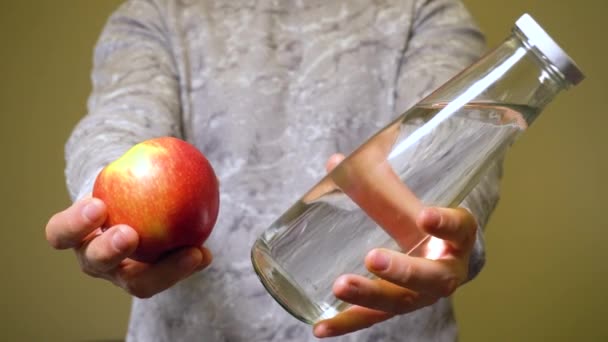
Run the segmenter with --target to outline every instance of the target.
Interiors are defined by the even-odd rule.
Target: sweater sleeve
[[[107,164],[116,159],[135,144],[147,139],[160,136],[181,136],[179,92],[176,69],[159,9],[152,1],[134,0],[125,3],[110,16],[95,47],[92,76],[92,91],[87,104],[88,112],[79,122],[68,139],[65,150],[67,186],[72,200],[77,200],[91,191],[94,180],[100,170]]]
[[[478,59],[485,48],[484,38],[461,1],[457,0],[421,0],[416,2],[415,15],[412,30],[412,36],[404,51],[399,76],[397,81],[396,108],[400,110],[407,109],[444,83],[450,78]],[[480,182],[464,200],[461,205],[472,213],[478,222],[477,238],[469,264],[469,280],[475,277],[483,267],[485,260],[485,251],[483,235],[484,228],[498,201],[502,161],[497,161],[487,172]]]

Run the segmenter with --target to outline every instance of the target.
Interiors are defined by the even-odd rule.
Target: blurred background
[[[608,72],[605,43],[607,2],[602,0],[557,1],[553,0],[464,0],[487,35],[489,46],[495,46],[507,35],[515,20],[524,12],[531,13],[580,65],[588,77],[581,85],[559,96],[514,147],[507,160],[501,201],[487,228],[488,261],[482,274],[473,282],[460,289],[454,298],[463,341],[608,341],[608,331],[604,325],[608,312],[608,295],[604,292],[608,269],[602,254],[608,240],[608,226],[602,212],[607,189],[608,159],[604,131],[608,116],[603,106]],[[0,209],[0,269],[3,273],[0,284],[0,341],[103,341],[124,339],[129,311],[130,298],[112,285],[81,275],[71,252],[53,252],[44,239],[44,227],[50,215],[69,204],[63,176],[63,146],[70,131],[83,113],[90,88],[89,75],[93,46],[107,17],[120,2],[116,0],[62,1],[21,0],[0,2],[0,142],[4,153],[0,162]]]

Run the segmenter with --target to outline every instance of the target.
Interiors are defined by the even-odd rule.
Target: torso
[[[221,208],[217,226],[206,244],[214,254],[214,262],[210,268],[149,300],[136,300],[129,332],[144,341],[147,335],[164,340],[240,341],[312,341],[311,328],[287,314],[266,292],[253,271],[249,257],[250,249],[256,237],[323,175],[326,158],[335,152],[348,153],[406,108],[395,108],[395,86],[400,64],[412,23],[413,1],[208,1],[172,1],[167,10],[172,12],[167,24],[175,54],[181,86],[185,136],[203,151],[214,166],[221,183]],[[401,341],[406,331],[414,336],[427,317],[441,313],[447,321],[442,327],[452,335],[450,304],[442,300],[437,306],[404,319],[340,339],[344,341]]]

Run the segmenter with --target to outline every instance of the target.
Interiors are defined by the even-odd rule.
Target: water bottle
[[[271,225],[256,241],[251,252],[253,266],[262,283],[275,300],[296,318],[311,324],[334,316],[350,305],[335,298],[332,292],[333,282],[342,274],[358,274],[373,277],[363,265],[364,256],[372,249],[378,247],[391,248],[414,256],[430,257],[429,237],[413,224],[417,215],[426,205],[452,207],[458,206],[477,183],[489,166],[504,155],[508,148],[534,121],[545,106],[561,91],[579,83],[585,77],[574,62],[537,23],[531,16],[525,14],[517,20],[510,36],[501,44],[387,125],[348,156]]]

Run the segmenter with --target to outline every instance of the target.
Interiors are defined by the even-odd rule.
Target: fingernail
[[[195,270],[196,271],[200,271],[206,268],[212,263],[213,259],[211,252],[207,249],[202,248],[204,249],[199,250],[201,251],[201,259],[200,263]]]
[[[389,256],[382,252],[376,250],[374,251],[373,251],[371,266],[374,270],[378,271],[382,271],[388,268],[390,260]]]
[[[99,200],[93,199],[82,209],[82,213],[85,218],[90,221],[95,221],[101,216],[102,206],[99,202]]]
[[[437,209],[433,208],[427,208],[424,214],[426,217],[425,219],[427,227],[431,227],[436,228],[440,226],[441,222],[441,215],[439,211]]]
[[[444,295],[446,297],[452,295],[455,291],[458,286],[458,280],[456,279],[450,279],[446,284]]]
[[[357,284],[353,282],[349,282],[347,286],[349,296],[353,297],[359,294],[359,288]]]
[[[115,249],[120,252],[124,252],[125,251],[129,248],[129,244],[126,235],[129,233],[125,230],[128,228],[120,226],[116,229],[113,236],[112,237],[112,244]]]
[[[329,327],[325,324],[321,324],[314,327],[314,329],[313,334],[317,337],[327,337],[332,336],[332,331],[330,327]]]
[[[204,261],[204,256],[203,258],[197,266],[196,265],[195,272],[196,272],[200,271],[206,268],[209,264],[210,263],[205,260]]]
[[[202,256],[200,251],[196,250],[190,250],[186,255],[182,256],[179,262],[180,267],[185,270],[192,270],[196,267],[198,266],[201,261]]]

